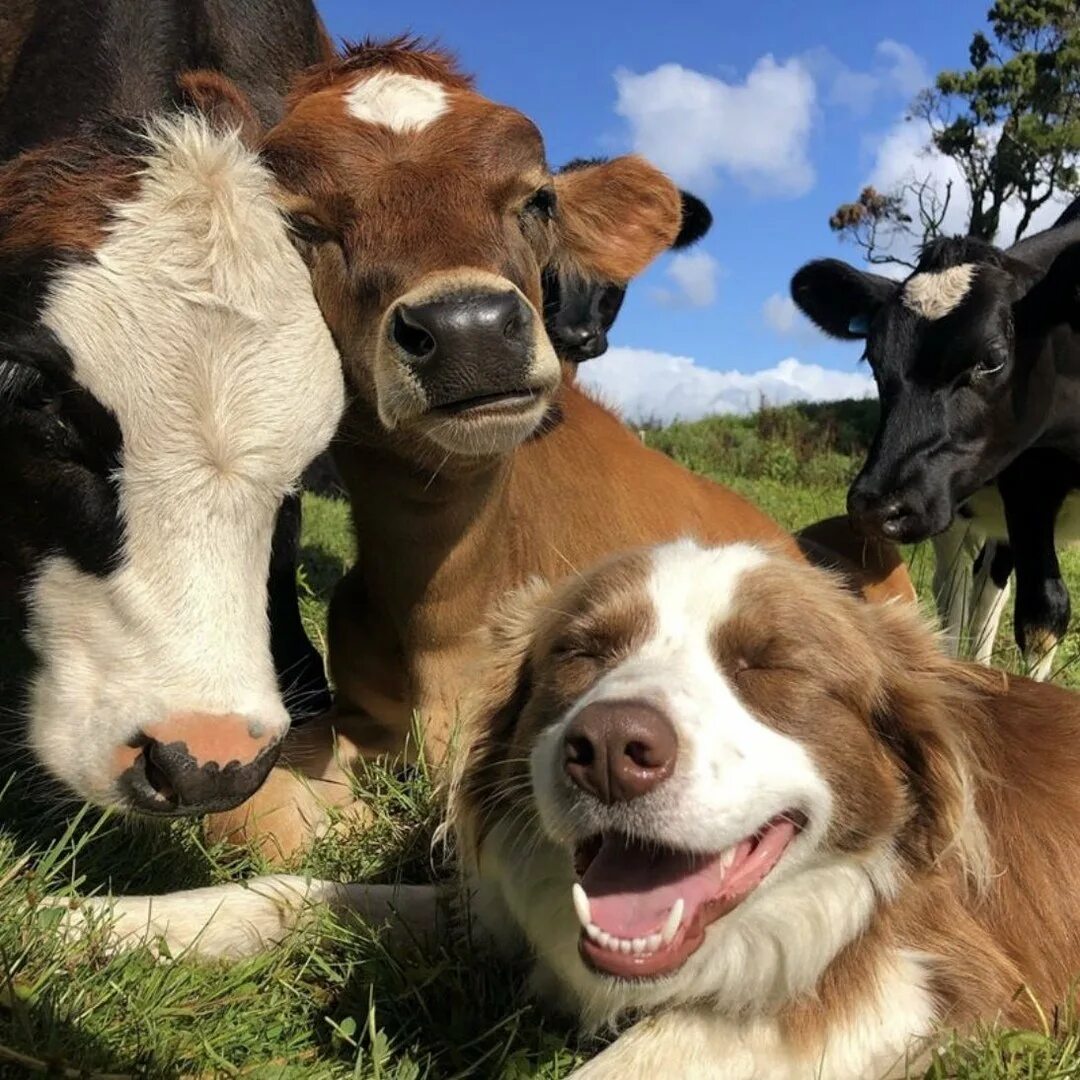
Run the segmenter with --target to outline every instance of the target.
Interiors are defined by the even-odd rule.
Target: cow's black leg
[[[1035,677],[1045,679],[1051,672],[1054,653],[1069,625],[1070,597],[1062,577],[1055,544],[1055,523],[1064,498],[1076,485],[1076,470],[1072,464],[1053,451],[1027,451],[1000,476],[998,482],[1003,501],[1016,573],[1015,627],[1016,639]]]
[[[330,707],[331,697],[322,658],[307,636],[301,620],[296,580],[302,515],[300,495],[290,495],[284,501],[277,517],[273,539],[268,584],[268,608],[271,627],[271,649],[279,686],[294,723],[324,712]]]

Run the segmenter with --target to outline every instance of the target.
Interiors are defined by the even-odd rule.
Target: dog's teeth
[[[663,943],[663,939],[661,933],[655,933],[646,938],[645,950],[650,953],[657,951]]]
[[[731,846],[722,853],[719,861],[721,868],[725,871],[730,868],[734,861],[736,853],[736,846]]]
[[[679,898],[673,906],[663,929],[661,933],[662,943],[667,944],[673,940],[681,923],[685,907],[683,898]]]
[[[613,939],[610,935],[603,931],[599,931],[596,941],[603,949],[610,949],[612,946]]]
[[[582,927],[587,928],[591,922],[591,909],[589,900],[587,895],[580,883],[574,883],[572,887],[572,896],[574,907]]]
[[[638,937],[632,940],[632,950],[635,955],[640,955],[646,950],[647,942],[645,938]]]
[[[629,954],[632,950],[633,944],[630,939],[620,939],[618,943],[619,951],[625,954]]]
[[[599,942],[599,940],[601,933],[600,929],[593,923],[589,923],[585,928],[586,933],[589,938],[595,942]]]

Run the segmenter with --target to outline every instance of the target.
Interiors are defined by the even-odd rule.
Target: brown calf
[[[542,268],[553,263],[599,280],[629,280],[671,244],[681,225],[681,195],[666,177],[637,157],[614,159],[552,178],[539,132],[523,114],[482,98],[444,55],[397,42],[362,46],[310,75],[295,92],[285,119],[265,138],[264,155],[284,188],[311,265],[317,298],[341,352],[352,397],[334,454],[351,502],[359,559],[333,596],[328,636],[338,705],[323,725],[298,730],[294,760],[316,777],[332,767],[330,725],[365,757],[404,752],[415,713],[424,721],[426,754],[442,759],[477,650],[474,633],[493,601],[534,574],[557,580],[616,550],[689,534],[709,543],[751,538],[800,559],[799,545],[775,523],[735,493],[694,475],[646,447],[610,412],[578,390],[555,357],[540,315]],[[279,805],[295,820],[288,784],[278,776],[248,808],[258,814]],[[882,580],[896,568],[891,564],[872,567]],[[238,824],[233,815],[216,826],[227,831]]]

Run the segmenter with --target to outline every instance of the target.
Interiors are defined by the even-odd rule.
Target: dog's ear
[[[989,848],[975,802],[974,770],[969,734],[984,713],[986,696],[1001,687],[1001,674],[950,658],[913,603],[863,604],[875,653],[880,660],[882,674],[873,719],[876,732],[903,771],[911,796],[913,811],[910,833],[914,856],[928,865],[952,856],[958,858],[968,879],[978,888],[986,885],[990,869]]]
[[[498,790],[507,779],[506,766],[516,755],[511,749],[517,723],[532,697],[534,672],[531,657],[553,590],[546,581],[536,578],[503,597],[490,614],[480,635],[482,651],[473,682],[474,689],[463,704],[462,738],[453,746],[447,816],[456,836],[460,854],[474,860],[491,818],[499,803]]]
[[[531,694],[532,676],[530,656],[552,593],[552,587],[542,578],[534,578],[506,595],[495,606],[481,634],[484,651],[484,673],[475,704],[470,710],[472,724],[479,738],[504,740],[512,736],[514,727]]]
[[[206,70],[184,72],[178,79],[181,100],[183,104],[207,117],[213,127],[221,131],[236,131],[244,145],[250,149],[257,149],[263,134],[262,125],[251,102],[239,87],[226,77],[217,72]]]

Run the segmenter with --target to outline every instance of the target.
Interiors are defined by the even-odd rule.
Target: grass
[[[0,1078],[8,1076],[342,1078],[393,1080],[467,1077],[556,1080],[596,1048],[579,1045],[568,1027],[535,1009],[523,991],[523,972],[476,963],[467,944],[448,944],[438,955],[391,956],[361,927],[326,924],[275,953],[236,965],[206,965],[182,958],[164,966],[138,954],[107,958],[97,941],[67,942],[55,930],[55,915],[36,903],[44,894],[153,891],[244,879],[265,869],[254,853],[207,849],[195,823],[150,828],[64,802],[18,749],[17,688],[30,660],[18,643],[11,617],[0,610],[0,721],[8,728],[0,774]],[[872,405],[853,405],[766,410],[753,418],[712,420],[647,432],[647,440],[686,465],[739,489],[792,530],[842,509],[844,493],[873,425]],[[435,821],[430,778],[421,771],[404,778],[374,767],[357,781],[379,818],[368,833],[323,839],[302,865],[305,870],[331,877],[422,881],[449,868],[434,863],[429,849]],[[980,1038],[948,1046],[928,1075],[937,1079],[1080,1077],[1080,1026],[1055,1015],[1037,1032],[987,1031]],[[302,610],[313,639],[322,644],[327,595],[353,555],[346,507],[339,502],[307,496],[303,539]],[[1061,682],[1080,685],[1076,642],[1071,636],[1061,651]],[[928,602],[931,566],[925,550],[908,551],[914,576]],[[1065,574],[1073,594],[1080,596],[1080,555],[1065,553]],[[1001,663],[1016,669],[1008,628],[1002,633]]]

